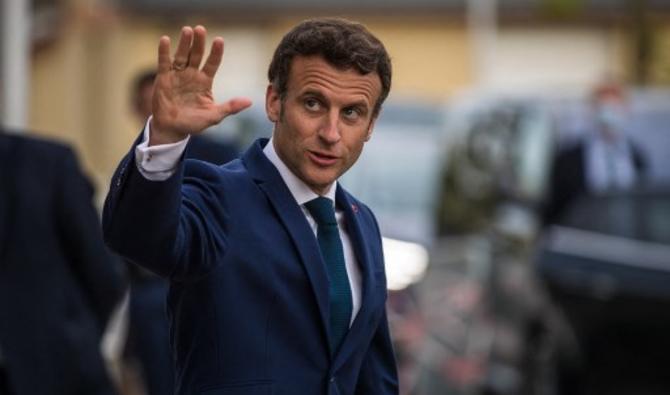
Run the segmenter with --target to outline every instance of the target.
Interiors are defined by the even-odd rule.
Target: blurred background
[[[243,150],[254,139],[272,133],[263,108],[268,63],[280,38],[295,23],[308,17],[334,15],[361,21],[385,43],[395,67],[391,95],[359,163],[341,180],[344,186],[374,209],[383,232],[389,289],[389,308],[403,395],[478,394],[669,394],[670,382],[670,210],[670,0],[278,0],[2,0],[0,114],[4,128],[63,141],[73,146],[96,189],[98,207],[104,198],[112,172],[139,133],[144,119],[138,117],[135,93],[138,76],[155,68],[158,37],[167,33],[175,43],[182,25],[202,24],[226,40],[225,57],[214,86],[217,99],[243,95],[254,99],[254,107],[208,130],[207,137]],[[124,309],[109,329],[104,351],[121,394],[149,394],[143,372],[125,354]]]

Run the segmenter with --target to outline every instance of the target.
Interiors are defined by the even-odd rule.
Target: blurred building
[[[558,91],[566,89],[587,89],[606,74],[619,76],[628,81],[655,84],[670,84],[670,2],[665,0],[630,1],[622,0],[347,0],[314,2],[306,0],[264,1],[260,0],[33,0],[32,55],[29,81],[28,128],[71,141],[80,149],[85,165],[101,186],[105,184],[112,170],[135,136],[140,126],[134,123],[128,103],[129,84],[137,71],[155,65],[157,39],[164,33],[176,40],[180,26],[187,24],[203,24],[209,28],[210,36],[221,35],[226,39],[226,53],[222,69],[215,83],[216,96],[242,95],[262,99],[266,82],[266,68],[275,45],[286,30],[298,20],[315,15],[340,15],[364,22],[385,42],[393,58],[395,75],[392,96],[440,100],[471,88],[510,91]]]

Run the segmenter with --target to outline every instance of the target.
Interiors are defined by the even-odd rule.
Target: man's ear
[[[377,120],[377,116],[375,116],[371,121],[368,128],[365,140],[366,142],[369,141],[372,135],[376,120]]]
[[[266,90],[266,112],[269,120],[274,123],[278,121],[280,117],[281,107],[281,99],[273,84],[269,84]]]

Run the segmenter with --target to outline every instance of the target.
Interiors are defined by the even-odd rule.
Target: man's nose
[[[338,142],[341,138],[340,127],[339,111],[332,110],[325,116],[319,132],[319,136],[328,143],[333,144]]]

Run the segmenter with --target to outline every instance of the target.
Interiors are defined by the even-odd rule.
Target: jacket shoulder
[[[5,144],[8,151],[13,153],[15,158],[28,158],[34,162],[49,162],[62,160],[67,157],[75,158],[75,154],[69,146],[62,142],[54,139],[39,137],[30,135],[11,133],[2,134],[2,138],[5,140]]]
[[[238,182],[249,179],[248,172],[241,159],[235,159],[223,165],[218,165],[198,159],[187,158],[184,163],[184,178],[187,183],[189,179],[196,178],[205,181],[231,183]]]

